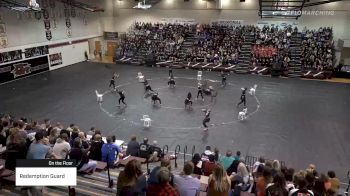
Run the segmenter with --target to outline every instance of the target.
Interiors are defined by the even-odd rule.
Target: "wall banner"
[[[63,63],[62,54],[60,53],[55,53],[57,54],[53,54],[49,55],[50,61],[50,65],[51,67],[55,66],[60,65]]]
[[[13,51],[12,51],[0,53],[0,64],[9,62],[14,61],[21,60],[22,58],[22,50],[15,50]]]
[[[43,72],[49,70],[48,57],[46,56],[42,56],[44,57],[33,58],[35,59],[26,60],[14,63],[4,65],[0,66],[0,83],[8,82],[9,81],[31,75]]]
[[[29,58],[38,56],[47,55],[48,53],[48,45],[43,45],[45,46],[41,46],[30,48],[25,49],[25,58]]]

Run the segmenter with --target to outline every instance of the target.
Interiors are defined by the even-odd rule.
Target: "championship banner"
[[[62,54],[60,53],[55,53],[57,54],[53,54],[49,55],[50,61],[50,65],[51,67],[59,65],[63,63],[62,56]]]
[[[198,23],[194,20],[196,19],[184,18],[162,18],[161,21],[162,23],[171,24],[196,24]]]
[[[1,64],[14,61],[21,60],[22,58],[22,50],[15,50],[13,51],[12,51],[0,53],[0,64]]]
[[[48,59],[47,55],[42,57],[36,58],[28,60],[20,61],[21,62],[12,63],[0,66],[0,83],[8,82],[9,81],[31,75],[50,70],[49,69]]]
[[[47,55],[48,53],[48,45],[44,45],[46,46],[42,46],[30,48],[25,49],[25,58],[29,58],[38,56]]]
[[[223,19],[219,19],[217,20],[212,20],[211,23],[212,25],[225,26],[238,26],[243,25],[244,21],[242,20],[235,20]]]

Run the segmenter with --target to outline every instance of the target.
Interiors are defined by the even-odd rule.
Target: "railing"
[[[347,196],[349,196],[350,184],[350,171],[348,171],[347,175],[348,181],[348,183],[345,194]]]
[[[186,162],[186,160],[187,146],[186,144],[183,152],[184,166]]]
[[[164,145],[162,151],[163,155],[166,155],[168,153],[168,149],[169,149],[168,145]],[[163,156],[162,155],[162,157],[163,157]]]
[[[192,150],[192,154],[191,152],[192,157],[192,159],[195,153],[195,145],[193,145]]]
[[[177,145],[175,148],[175,168],[177,168],[178,167],[177,162],[178,155],[180,151],[180,145]]]

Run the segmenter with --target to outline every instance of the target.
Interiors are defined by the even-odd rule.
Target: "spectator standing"
[[[125,170],[121,171],[118,177],[117,190],[117,196],[136,195],[140,196],[144,196],[146,195],[147,187],[146,177],[143,173],[141,169],[141,164],[139,161],[135,160],[130,160],[125,166]]]
[[[70,144],[68,142],[68,135],[66,133],[62,133],[58,139],[57,137],[56,143],[55,143],[53,148],[53,152],[58,159],[66,159],[67,155],[68,155],[71,148]]]
[[[158,172],[157,174],[158,182],[160,183],[152,185],[148,188],[147,195],[158,196],[180,196],[179,192],[173,187],[169,183],[171,179],[171,174],[168,168],[162,167],[161,167]]]
[[[120,147],[117,144],[113,143],[113,141],[112,137],[108,136],[106,140],[107,142],[105,145],[104,143],[101,149],[102,155],[102,161],[106,162],[110,165],[108,166],[114,166],[116,160],[118,155],[121,151]]]
[[[128,144],[127,147],[126,155],[137,156],[138,156],[139,152],[140,145],[139,144],[137,141],[137,140],[136,136],[132,136],[131,139]]]
[[[220,164],[218,164],[213,171],[213,173],[209,176],[208,185],[208,196],[227,196],[229,195],[229,191],[231,187],[231,182],[229,176],[228,177],[222,165]]]
[[[175,187],[176,187],[179,192],[181,196],[193,196],[198,194],[200,190],[200,184],[201,186],[200,180],[191,176],[192,173],[193,175],[194,166],[192,162],[190,161],[188,162],[186,162],[184,166],[183,171],[180,175],[175,175],[174,182]]]

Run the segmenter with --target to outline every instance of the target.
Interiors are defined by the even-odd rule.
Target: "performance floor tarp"
[[[196,152],[201,153],[206,145],[217,147],[223,155],[228,149],[234,152],[240,150],[243,155],[258,156],[285,161],[286,165],[299,169],[305,169],[310,163],[314,163],[320,171],[335,170],[344,182],[346,173],[350,168],[350,84],[332,83],[317,81],[306,81],[298,79],[286,79],[234,74],[227,76],[228,85],[224,88],[220,87],[220,77],[218,72],[203,72],[203,82],[213,86],[217,90],[218,94],[211,103],[210,97],[205,96],[205,101],[195,100],[197,92],[197,72],[193,70],[173,70],[176,82],[176,88],[170,89],[167,84],[169,71],[165,68],[155,68],[126,65],[103,64],[84,62],[72,66],[34,76],[9,83],[0,86],[0,112],[42,121],[46,117],[54,122],[58,121],[67,125],[74,123],[86,132],[93,126],[101,129],[104,136],[114,135],[119,139],[128,141],[131,135],[137,135],[140,142],[143,137],[148,137],[150,141],[157,140],[160,146],[168,144],[170,152],[174,150],[176,145],[180,145],[182,150],[186,144],[191,154],[192,145],[196,145]],[[243,106],[235,107],[239,101],[242,87],[252,87],[254,83],[258,85],[255,96],[247,94],[248,118],[244,121],[238,121],[237,117]],[[149,81],[152,88],[159,93],[162,102],[161,106],[152,104],[150,98],[144,98],[144,84],[137,82],[137,72],[142,72]],[[110,91],[108,87],[111,78],[114,72],[118,72],[120,76],[116,81],[119,90],[125,90],[127,107],[117,107],[119,95]],[[204,115],[201,109],[211,109],[211,113],[208,132],[203,131],[202,122]],[[192,92],[193,102],[193,110],[184,110],[184,101],[188,92]],[[143,128],[142,115],[149,115],[152,120],[151,128]],[[103,97],[104,101],[101,105],[97,104],[95,90],[101,93],[106,93]]]

